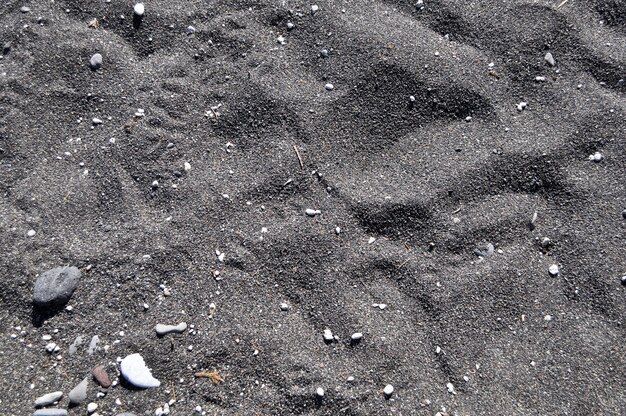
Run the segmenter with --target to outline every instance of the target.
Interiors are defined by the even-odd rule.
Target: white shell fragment
[[[139,353],[127,355],[120,363],[120,369],[123,377],[130,383],[136,387],[146,389],[160,386],[160,381],[152,376],[151,372],[148,367],[147,367],[143,358]]]

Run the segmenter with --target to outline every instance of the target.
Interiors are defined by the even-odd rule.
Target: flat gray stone
[[[71,403],[75,404],[79,404],[84,401],[87,397],[87,393],[89,381],[89,378],[85,378],[69,392],[68,397]]]
[[[33,416],[67,416],[68,414],[67,410],[63,409],[49,408],[51,409],[42,409],[36,410],[33,414]]]
[[[131,384],[139,388],[146,389],[160,386],[160,381],[153,377],[150,370],[147,367],[143,358],[140,354],[137,353],[126,356],[120,363],[120,369],[123,377]]]
[[[63,397],[63,392],[61,391],[55,391],[57,392],[53,392],[45,394],[36,399],[34,404],[36,408],[40,407],[44,407],[50,405],[59,400]]]
[[[81,275],[79,268],[66,266],[64,267],[58,267],[47,271],[40,275],[36,281],[34,286],[33,303],[37,306],[41,307],[59,305],[65,304],[71,297],[79,282]]]
[[[170,333],[180,333],[184,332],[187,328],[187,323],[183,322],[177,325],[172,325],[158,324],[154,327],[156,332],[159,336],[163,336],[166,335]]]
[[[474,254],[479,257],[487,257],[491,256],[494,252],[494,248],[493,244],[489,243],[485,243],[478,246],[474,249]]]

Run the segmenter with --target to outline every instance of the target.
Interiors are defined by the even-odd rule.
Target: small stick
[[[562,0],[560,4],[555,8],[558,9],[567,3],[570,0]]]
[[[303,169],[304,168],[302,159],[298,149],[296,145],[293,145],[293,147],[297,156],[301,169]]]

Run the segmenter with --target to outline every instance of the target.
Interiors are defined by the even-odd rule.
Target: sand
[[[35,398],[52,391],[70,392],[95,366],[104,364],[115,384],[102,399],[91,382],[87,401],[68,412],[86,415],[86,402],[95,401],[102,416],[126,411],[148,416],[175,397],[170,414],[190,416],[198,405],[209,415],[458,415],[616,415],[624,413],[626,398],[624,339],[626,252],[625,110],[626,6],[619,0],[570,1],[426,0],[417,8],[414,1],[210,1],[146,0],[143,19],[134,19],[132,1],[10,1],[0,7],[0,154],[0,415],[31,415]],[[35,311],[31,292],[38,274],[64,264],[81,268],[81,281],[68,304],[71,310]],[[134,390],[119,380],[117,359],[139,352],[162,386],[148,391]],[[157,337],[154,325],[188,323],[187,332]],[[92,355],[86,352],[91,336],[98,334],[102,348]],[[221,383],[193,376],[202,370],[219,372]],[[496,250],[482,259],[473,251],[490,242]],[[78,335],[86,339],[73,356],[68,349]],[[103,66],[93,71],[89,59],[100,52]],[[321,335],[329,328],[338,340],[327,345]],[[54,341],[61,351],[49,355],[43,347]],[[364,333],[360,343],[349,342],[354,332]],[[395,388],[389,399],[382,392],[388,383]],[[554,263],[560,268],[556,278],[547,272]],[[548,51],[554,56],[554,67],[543,59]],[[588,159],[597,151],[603,156],[599,163]],[[321,215],[306,216],[305,209],[321,210]]]

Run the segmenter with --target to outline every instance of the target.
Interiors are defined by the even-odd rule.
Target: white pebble
[[[36,235],[36,231],[31,229],[31,231],[30,229],[27,233],[27,235],[30,237],[34,237]]]
[[[392,395],[394,391],[394,387],[391,385],[389,384],[385,386],[383,392],[386,396],[390,396]]]
[[[87,405],[87,410],[90,414],[96,411],[98,407],[98,405],[96,403],[92,402]]]
[[[324,396],[325,392],[323,388],[319,387],[316,390],[316,395],[321,398],[322,397]]]
[[[599,162],[603,159],[603,155],[599,152],[595,152],[595,153],[589,156],[589,160],[597,162]]]
[[[542,76],[537,76],[536,78],[535,76],[535,81],[540,82],[545,82],[546,78]]]
[[[454,387],[455,386],[451,383],[447,383],[446,387],[448,392],[451,394],[456,394]]]
[[[363,335],[362,333],[358,332],[354,333],[353,333],[351,337],[352,341],[358,341],[362,339]]]
[[[283,311],[287,311],[289,309],[289,305],[288,304],[283,302],[283,303],[280,304],[280,310]]]
[[[558,275],[559,273],[559,269],[558,265],[554,264],[552,264],[549,268],[549,274],[554,277]]]
[[[325,86],[325,89],[329,91],[332,91],[334,88],[333,84],[329,83],[328,82]]]
[[[527,102],[519,102],[521,103],[517,104],[517,110],[521,112],[522,111],[527,107]]]
[[[305,210],[305,214],[308,216],[312,217],[317,215],[321,215],[321,211],[320,210],[310,209],[312,208],[308,208]]]
[[[329,329],[325,329],[323,335],[324,340],[329,342],[334,340],[333,334],[331,330]]]
[[[319,6],[317,5],[312,5],[311,8],[311,12],[314,14],[315,13],[319,10]]]
[[[143,3],[136,3],[134,7],[134,13],[138,16],[140,17],[144,15],[145,11],[145,8]]]
[[[184,165],[184,169],[185,171],[189,171],[191,170],[191,166],[189,162],[185,162]]]

